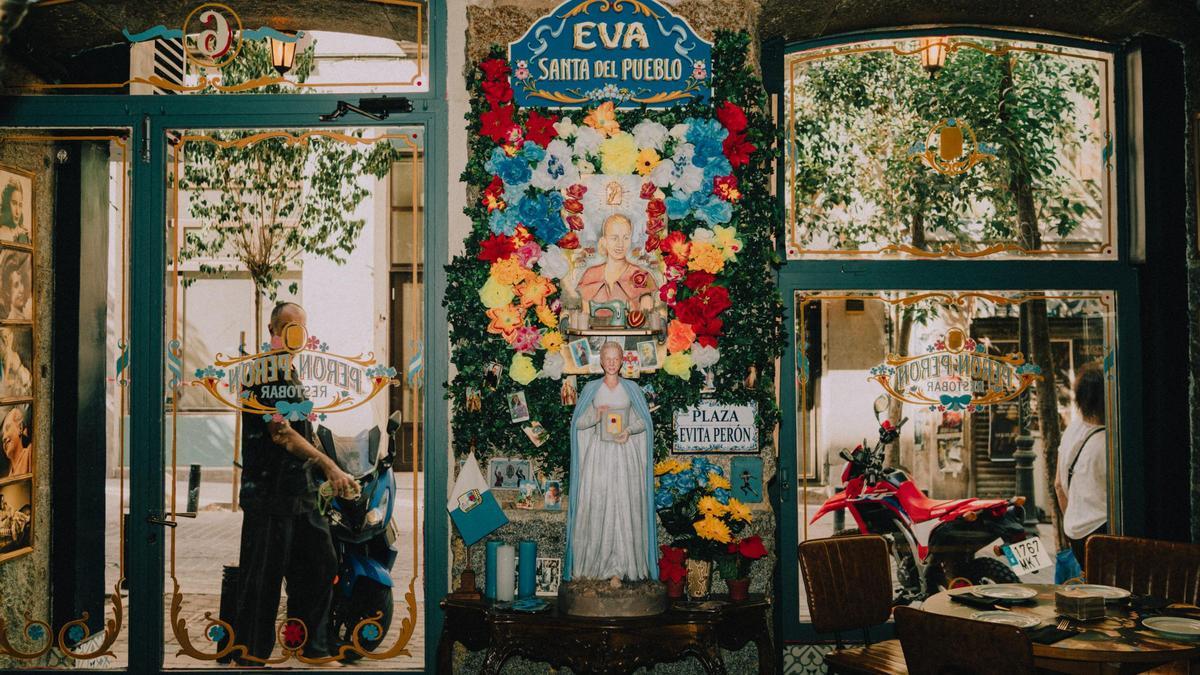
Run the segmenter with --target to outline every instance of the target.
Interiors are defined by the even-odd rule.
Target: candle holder
[[[479,589],[476,582],[476,574],[472,567],[471,558],[471,549],[467,546],[466,567],[460,574],[458,588],[449,594],[450,598],[462,600],[482,600],[482,594]]]

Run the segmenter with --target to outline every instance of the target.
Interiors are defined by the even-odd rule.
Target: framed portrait
[[[0,484],[0,562],[23,555],[32,551],[33,531],[32,476]]]
[[[535,568],[536,596],[557,596],[562,576],[562,560],[558,558],[537,558]]]
[[[637,343],[637,352],[640,358],[642,369],[647,371],[659,368],[658,353],[658,344],[653,340],[641,341]]]
[[[510,458],[507,463],[505,470],[505,484],[503,487],[511,489],[518,489],[521,483],[532,479],[534,475],[532,468],[532,462],[528,459],[516,459]]]
[[[507,482],[506,475],[508,468],[508,460],[505,458],[491,458],[488,463],[486,478],[489,488],[496,489],[505,489]],[[510,487],[517,487],[514,481]]]
[[[0,326],[0,399],[26,398],[32,396],[32,383],[33,331],[32,326],[17,326]]]
[[[525,422],[530,419],[529,409],[524,391],[511,392],[507,396],[508,406],[510,414],[510,422],[515,423]]]
[[[33,434],[33,402],[26,402],[0,406],[0,446],[4,450],[0,455],[0,479],[28,475],[32,474],[34,453]]]
[[[34,221],[33,197],[34,193],[33,174],[12,167],[0,166],[0,242],[25,246],[32,245]]]
[[[571,366],[575,369],[583,370],[589,368],[592,358],[592,352],[591,347],[587,338],[579,338],[568,343],[568,350]]]
[[[561,482],[557,480],[546,480],[543,484],[542,488],[544,508],[554,510],[561,509],[562,505],[562,493]]]
[[[487,390],[492,391],[496,389],[501,379],[503,372],[503,366],[495,362],[491,362],[485,367],[483,379],[483,385]]]
[[[33,321],[32,271],[31,267],[32,253],[21,249],[4,248],[0,253],[0,320],[15,321]]]

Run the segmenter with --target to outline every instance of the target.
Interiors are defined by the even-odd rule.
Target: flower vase
[[[746,578],[736,579],[725,580],[728,588],[731,602],[740,602],[748,599],[749,591],[750,579]]]
[[[708,596],[711,588],[713,563],[709,561],[688,559],[686,562],[687,572],[686,584],[688,597],[694,600],[703,599]]]
[[[671,599],[681,599],[684,595],[685,579],[678,579],[680,580],[668,581],[665,582],[667,597]]]

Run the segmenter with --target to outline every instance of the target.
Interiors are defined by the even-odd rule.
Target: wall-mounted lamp
[[[944,67],[947,55],[948,45],[945,38],[937,37],[926,37],[920,39],[920,50],[922,65],[923,69],[927,71],[932,79],[939,70]]]
[[[290,40],[281,40],[274,37],[269,38],[271,53],[272,64],[275,69],[281,76],[290,71],[293,66],[295,57],[295,53],[298,40],[295,39],[296,33],[291,31],[279,31],[293,38]]]

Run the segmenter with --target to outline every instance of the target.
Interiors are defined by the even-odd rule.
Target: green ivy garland
[[[721,358],[715,369],[716,401],[723,403],[757,403],[759,439],[769,439],[779,417],[774,384],[775,361],[783,351],[782,304],[773,273],[780,263],[775,247],[783,217],[770,185],[774,160],[778,156],[777,136],[761,81],[746,62],[750,37],[746,32],[718,31],[713,48],[712,105],[693,103],[663,110],[638,109],[617,111],[617,121],[627,129],[648,118],[669,127],[693,117],[712,118],[714,108],[727,101],[742,107],[748,120],[746,139],[757,147],[748,164],[733,169],[743,198],[734,207],[733,220],[744,246],[722,276],[733,305],[721,315],[726,327],[720,341]],[[452,360],[457,372],[447,387],[453,413],[452,429],[458,456],[473,446],[481,460],[491,456],[532,458],[547,473],[569,474],[571,407],[560,403],[560,381],[538,378],[523,387],[505,375],[494,391],[483,387],[486,366],[494,361],[507,367],[513,351],[501,336],[488,333],[488,318],[481,309],[478,291],[489,278],[489,263],[478,259],[482,241],[489,237],[488,212],[479,199],[493,177],[484,167],[496,143],[481,133],[481,115],[489,109],[481,85],[484,79],[478,67],[467,76],[472,108],[466,116],[469,142],[468,164],[461,178],[469,186],[468,205],[463,211],[473,224],[464,252],[447,266],[447,290],[444,302],[450,323]],[[673,412],[695,404],[702,398],[698,380],[686,381],[660,370],[642,375],[658,391],[658,407],[654,412],[656,458],[666,457],[674,441]],[[543,445],[535,448],[518,424],[510,423],[506,395],[524,389],[532,420],[538,420],[550,435]],[[671,228],[689,235],[704,223],[691,217],[671,221]],[[467,387],[481,390],[481,411],[467,408]],[[553,111],[581,125],[586,110]],[[532,110],[547,115],[546,109],[522,108],[514,120],[523,124]],[[502,48],[493,46],[489,58],[507,58]]]

